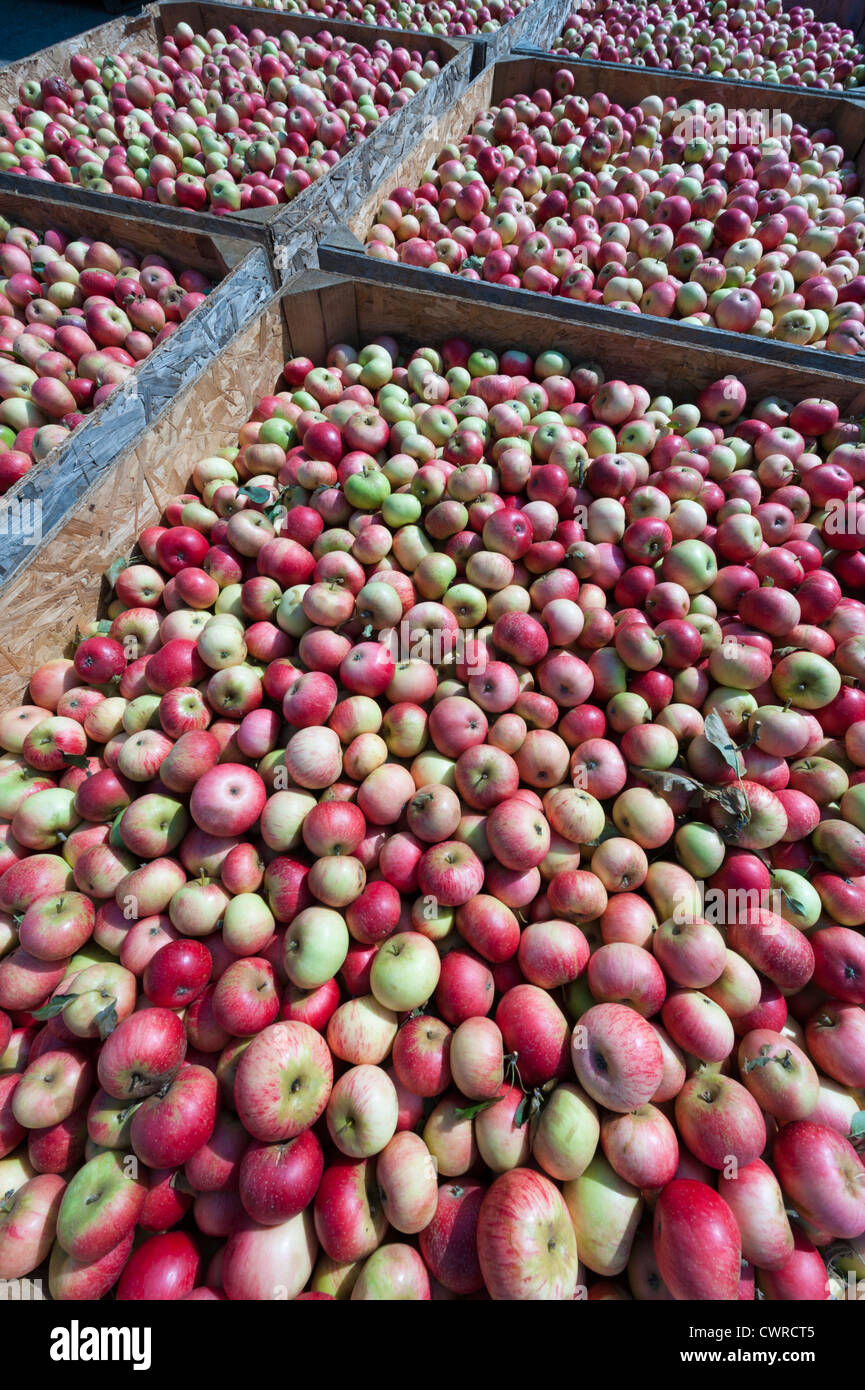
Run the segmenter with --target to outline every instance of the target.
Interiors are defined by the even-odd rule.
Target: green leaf
[[[741,761],[737,747],[732,741],[728,732],[720,716],[716,710],[712,710],[704,719],[704,735],[709,743],[721,753],[727,765],[739,775],[741,766]]]
[[[65,754],[65,760],[69,767],[76,767],[86,771],[89,769],[90,761],[87,755]]]
[[[761,1047],[758,1055],[747,1060],[741,1069],[744,1073],[748,1073],[758,1068],[767,1066],[771,1061],[775,1060],[772,1055],[770,1046],[765,1044]]]
[[[39,1021],[48,1020],[58,1015],[69,1003],[78,998],[77,994],[72,993],[63,995],[55,995],[49,1002],[38,1009],[31,1012],[31,1017]]]
[[[747,825],[751,817],[750,803],[743,787],[741,785],[716,788],[705,788],[705,794],[718,802],[727,813],[735,819],[735,827],[736,831]]]
[[[850,1133],[852,1139],[859,1138],[865,1136],[865,1110],[860,1110],[852,1117]]]
[[[245,485],[237,489],[237,496],[244,496],[254,503],[267,503],[272,498],[269,489],[253,485]]]
[[[197,1195],[197,1190],[194,1188],[186,1177],[182,1169],[176,1169],[169,1181],[169,1187],[178,1192],[189,1195]]]
[[[115,587],[117,579],[124,570],[129,567],[130,561],[123,557],[117,557],[104,572],[104,576],[112,589]]]
[[[117,1026],[118,1022],[116,1007],[116,1000],[112,1002],[96,1014],[93,1020],[97,1027],[100,1040],[104,1041]]]
[[[542,1086],[534,1088],[532,1092],[524,1095],[516,1111],[514,1123],[519,1128],[529,1121],[536,1122],[555,1089],[556,1083],[554,1078]]]
[[[481,1113],[499,1102],[504,1097],[500,1096],[496,1096],[456,1110],[455,1117],[460,1120],[472,1120]]]
[[[698,780],[689,775],[670,769],[657,770],[643,767],[639,767],[635,770],[641,778],[657,786],[663,791],[685,790],[703,794],[705,790],[704,785]]]
[[[514,1118],[514,1123],[517,1128],[523,1127],[528,1121],[532,1115],[534,1108],[537,1108],[537,1100],[534,1094],[528,1094],[523,1096],[517,1108]]]

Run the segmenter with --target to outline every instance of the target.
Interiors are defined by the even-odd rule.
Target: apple
[[[599,1104],[619,1113],[630,1111],[650,1101],[657,1090],[663,1076],[663,1059],[660,1044],[649,1023],[633,1009],[619,1003],[601,1003],[587,1010],[582,1016],[571,1038],[571,1058],[574,1070],[583,1089]]]
[[[64,1192],[57,1219],[57,1239],[65,1251],[80,1263],[89,1264],[100,1260],[133,1230],[142,1211],[146,1194],[146,1185],[130,1171],[124,1155],[114,1150],[108,1150],[92,1158],[74,1174]]]
[[[116,1284],[129,1259],[134,1239],[134,1230],[130,1230],[125,1238],[99,1260],[91,1262],[80,1262],[68,1254],[57,1241],[50,1253],[49,1274],[49,1289],[52,1299],[59,1301],[78,1301],[86,1299],[100,1299]]]
[[[259,1032],[275,1020],[279,1012],[280,998],[273,968],[268,960],[260,957],[249,956],[234,961],[225,968],[216,984],[212,999],[213,1020],[218,1027],[229,1035],[248,1036]]]
[[[517,1168],[498,1177],[488,1190],[481,1205],[477,1228],[477,1252],[485,1287],[493,1300],[522,1299],[568,1300],[573,1298],[578,1280],[577,1245],[568,1211],[560,1192],[548,1178],[524,1168]]]
[[[279,1224],[263,1226],[248,1217],[231,1233],[226,1244],[223,1265],[223,1286],[228,1297],[237,1300],[294,1299],[309,1280],[314,1265],[316,1245],[312,1216],[309,1211],[302,1211]]]
[[[459,1025],[450,1039],[449,1062],[454,1082],[463,1095],[472,1100],[490,1099],[497,1094],[502,1083],[504,1071],[503,1042],[501,1031],[493,1020],[486,1018],[467,1019]]]
[[[420,1014],[405,1019],[393,1040],[392,1059],[395,1071],[400,1083],[415,1095],[425,1097],[435,1096],[446,1090],[451,1081],[450,1055],[454,1036],[446,1024],[429,1015]]]
[[[726,1176],[722,1171],[718,1180],[718,1190],[732,1211],[741,1235],[743,1257],[762,1270],[777,1270],[787,1264],[794,1252],[794,1234],[785,1210],[783,1195],[773,1170],[759,1157],[749,1164],[738,1167],[734,1175]]]
[[[438,1203],[438,1190],[435,1165],[425,1142],[417,1135],[407,1131],[395,1134],[380,1152],[376,1164],[376,1177],[379,1187],[382,1205],[389,1222],[394,1229],[405,1234],[415,1234],[424,1230],[436,1214]]]
[[[761,1269],[758,1274],[759,1287],[764,1299],[771,1301],[822,1301],[830,1299],[830,1280],[827,1276],[827,1268],[823,1257],[797,1223],[793,1228],[793,1249],[785,1263],[774,1269]]]
[[[398,1117],[398,1103],[395,1089],[389,1077],[379,1066],[361,1065],[348,1070],[335,1083],[327,1103],[326,1120],[331,1139],[340,1152],[354,1158],[366,1158],[380,1152],[395,1134]]]
[[[758,1104],[746,1088],[730,1077],[697,1071],[683,1086],[675,1100],[675,1116],[679,1134],[695,1158],[712,1169],[726,1170],[732,1162],[743,1168],[760,1156],[766,1144],[766,1127]]]
[[[327,1046],[336,1058],[356,1065],[366,1063],[375,1065],[386,1059],[397,1035],[398,1019],[396,1014],[379,1003],[371,993],[351,999],[340,1005],[331,1015],[326,1028]]]
[[[676,1133],[666,1116],[656,1106],[650,1104],[639,1107],[629,1114],[605,1116],[600,1131],[601,1146],[608,1163],[625,1183],[637,1188],[660,1189],[675,1176],[679,1157]]]
[[[153,1236],[139,1245],[126,1263],[119,1281],[116,1294],[117,1301],[174,1300],[182,1298],[196,1286],[201,1265],[201,1256],[197,1245],[190,1235],[182,1232],[169,1232]]]
[[[255,1037],[241,1058],[237,1071],[234,1092],[236,1108],[243,1124],[255,1139],[270,1143],[294,1138],[312,1125],[325,1110],[333,1086],[333,1069],[330,1053],[321,1035],[307,1024],[296,1022],[271,1024]]]
[[[12,1113],[17,1123],[28,1129],[42,1129],[62,1122],[84,1103],[91,1089],[93,1074],[92,1062],[81,1052],[71,1048],[46,1051],[29,1062],[14,1092],[12,1099]]]
[[[4,1199],[3,1208],[0,1212],[0,1276],[4,1279],[17,1279],[28,1275],[40,1265],[48,1255],[54,1241],[56,1224],[66,1185],[63,1178],[54,1174],[39,1174],[29,1179]]]
[[[130,1136],[134,1153],[150,1168],[178,1167],[192,1157],[211,1136],[216,1120],[218,1086],[214,1073],[206,1067],[188,1064],[178,1074],[165,1092],[147,1098],[136,1111],[131,1123]]]
[[[460,1184],[444,1183],[439,1186],[434,1214],[419,1235],[420,1249],[427,1268],[440,1285],[452,1293],[463,1296],[480,1292],[483,1287],[483,1277],[478,1256],[477,1233],[480,1211],[486,1190],[483,1184],[470,1180]]]
[[[781,1123],[806,1119],[816,1106],[819,1090],[818,1074],[806,1053],[792,1040],[768,1029],[755,1029],[746,1034],[740,1041],[737,1058],[740,1072],[746,1085],[761,1107]]]
[[[396,1012],[408,1012],[426,1002],[435,991],[440,975],[440,961],[435,945],[420,933],[404,932],[390,937],[381,946],[374,957],[370,978],[372,993],[381,1005]]]
[[[847,1139],[832,1129],[804,1120],[784,1125],[775,1137],[772,1148],[772,1161],[781,1186],[802,1217],[818,1229],[827,1232],[830,1237],[851,1238],[860,1233],[865,1224],[862,1162]]]
[[[624,1179],[603,1154],[597,1152],[581,1175],[565,1184],[562,1191],[573,1225],[581,1260],[592,1272],[611,1277],[620,1273],[627,1267],[632,1243],[641,1215],[643,1203],[639,1190]]]
[[[181,1020],[170,1009],[152,1008],[124,1019],[110,1035],[101,1048],[97,1065],[98,1082],[113,1099],[126,1101],[142,1099],[157,1092],[171,1081],[181,1067],[186,1051],[186,1036]]]
[[[315,1198],[313,1212],[315,1233],[323,1250],[332,1260],[344,1263],[361,1260],[369,1256],[382,1242],[388,1223],[376,1189],[374,1165],[368,1160],[342,1159],[328,1165]]]
[[[653,1245],[661,1277],[676,1299],[687,1300],[737,1301],[739,1296],[740,1263],[742,1246],[738,1226],[730,1208],[721,1196],[705,1183],[686,1178],[676,1178],[663,1189],[656,1203],[653,1222]]]

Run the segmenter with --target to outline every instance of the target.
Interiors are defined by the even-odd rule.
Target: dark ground
[[[109,0],[110,10],[97,1],[90,4],[77,3],[77,0],[0,0],[0,66],[29,55],[71,36],[106,22],[116,13],[125,10],[133,11],[142,7],[133,0],[127,4],[120,0]]]

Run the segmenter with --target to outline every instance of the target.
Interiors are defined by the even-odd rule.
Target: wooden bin
[[[865,359],[711,328],[685,325],[675,320],[659,318],[466,279],[368,257],[363,245],[383,199],[397,186],[414,187],[444,144],[457,141],[468,132],[474,115],[508,96],[549,84],[555,71],[565,66],[574,73],[576,92],[587,96],[601,89],[617,102],[629,107],[649,95],[672,95],[684,102],[695,94],[691,78],[614,65],[596,65],[535,54],[517,56],[489,67],[472,82],[450,108],[369,192],[360,208],[326,236],[319,252],[319,265],[328,271],[365,277],[387,287],[418,285],[447,295],[454,303],[454,314],[461,315],[463,303],[518,307],[530,312],[543,299],[549,313],[564,323],[585,324],[603,332],[626,319],[646,341],[674,343],[681,354],[707,344],[716,351],[734,353],[778,368],[788,365],[817,372],[833,383],[845,380],[865,382]],[[775,107],[812,130],[828,125],[865,179],[865,109],[853,100],[803,89],[768,89],[780,93]],[[754,85],[705,80],[699,92],[702,99],[745,111],[754,109]]]
[[[233,235],[270,247],[272,225],[279,219],[285,232],[294,230],[294,262],[282,256],[284,271],[298,270],[327,223],[353,209],[363,190],[381,170],[408,120],[411,132],[419,132],[457,97],[471,79],[472,47],[468,40],[421,35],[423,47],[437,51],[443,71],[373,133],[340,160],[336,167],[288,204],[228,214],[191,210],[86,190],[76,185],[38,183],[51,197],[73,209],[101,209],[177,229],[194,229],[215,236]],[[118,18],[0,70],[0,105],[17,105],[19,83],[56,74],[71,76],[70,57],[77,52],[96,56],[129,48],[153,49],[179,22],[187,22],[200,32],[235,24],[246,32],[255,27],[276,35],[288,28],[305,37],[323,30],[366,44],[372,33],[395,44],[405,44],[409,36],[399,30],[377,29],[351,23],[330,23],[319,17],[296,17],[282,12],[260,11],[237,5],[182,0],[149,5],[138,15]],[[0,171],[0,192],[32,187],[32,180]]]
[[[850,29],[860,42],[865,43],[865,3],[861,0],[810,0],[808,7],[821,22],[833,22],[844,28]],[[518,51],[552,52],[551,46],[563,31],[560,27],[555,33],[548,35],[546,44],[522,40]],[[784,84],[768,88],[786,93],[813,90]],[[587,61],[588,65],[605,73],[609,69],[620,65]],[[847,88],[847,95],[854,95],[859,99],[865,99],[865,87]],[[736,77],[737,84],[767,90],[766,84],[748,82],[744,83]],[[702,82],[702,77],[680,73],[672,75],[687,76],[696,82]],[[791,0],[784,0],[783,7],[786,11],[792,8]],[[645,69],[659,75],[664,75],[657,69]],[[571,5],[568,14],[576,7]],[[717,80],[728,81],[722,78]]]
[[[112,472],[114,461],[161,414],[175,396],[259,313],[276,291],[274,273],[263,248],[223,235],[215,236],[188,229],[176,229],[167,244],[165,230],[154,223],[96,208],[73,211],[45,196],[45,184],[31,185],[14,195],[0,191],[0,210],[8,219],[41,231],[53,226],[74,236],[83,235],[127,247],[142,256],[151,253],[167,255],[177,269],[199,269],[216,283],[203,304],[136,368],[133,374],[103,404],[89,413],[67,440],[36,465],[0,499],[0,585],[5,585],[13,574],[28,564],[29,550],[21,529],[37,514],[43,537],[47,543],[83,494],[101,477]],[[5,588],[0,588],[0,603],[6,603]]]
[[[77,626],[95,617],[104,593],[103,573],[113,559],[130,553],[141,529],[157,521],[170,499],[184,491],[195,461],[232,442],[260,396],[276,389],[285,359],[300,354],[322,363],[328,346],[341,340],[359,346],[386,331],[409,345],[436,344],[458,331],[479,344],[500,350],[514,346],[534,352],[556,347],[566,352],[575,363],[592,359],[609,375],[640,381],[651,391],[669,393],[677,400],[694,399],[702,387],[728,373],[744,375],[752,398],[775,392],[793,401],[829,393],[847,415],[865,410],[865,390],[849,380],[828,385],[824,376],[793,364],[774,366],[721,350],[704,341],[685,356],[671,343],[656,343],[651,354],[631,321],[613,320],[601,334],[592,326],[561,321],[539,297],[528,310],[514,304],[492,310],[486,304],[466,303],[455,316],[453,297],[419,287],[387,289],[370,280],[310,271],[270,304],[230,342],[202,373],[173,399],[161,417],[121,454],[113,471],[92,483],[51,538],[32,550],[25,566],[6,587],[0,607],[0,711],[21,700],[31,671],[40,663],[69,649]]]
[[[528,6],[496,31],[449,38],[447,43],[472,46],[471,77],[475,76],[490,62],[504,57],[518,44],[529,45],[544,51],[560,32],[572,7],[571,0],[532,0]],[[339,33],[343,21],[329,22],[326,16],[304,16],[253,7],[242,7],[243,13],[255,15],[255,25],[269,32],[278,33],[281,28],[290,27],[299,33],[316,33],[324,26]],[[363,23],[345,21],[344,27],[356,30],[358,41],[368,43],[371,36],[385,35],[393,44],[398,42],[398,34],[408,46],[420,46],[426,39],[438,37],[414,30],[393,30]],[[192,6],[181,3],[164,4],[163,11],[199,8],[210,15],[227,8],[238,8],[226,0],[212,0],[205,4]],[[218,18],[209,21],[220,27]],[[301,30],[300,23],[310,26]]]

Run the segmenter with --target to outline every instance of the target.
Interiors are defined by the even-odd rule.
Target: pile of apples
[[[28,702],[0,716],[0,1279],[45,1273],[53,1299],[226,1298],[754,1299],[843,1299],[865,1276],[865,1167],[859,1154],[865,1069],[865,615],[865,529],[865,442],[827,399],[747,401],[744,384],[727,376],[682,404],[552,351],[496,353],[458,338],[410,352],[386,335],[360,349],[337,343],[322,367],[301,356],[285,363],[282,389],[260,400],[234,446],[197,461],[189,489],[110,571],[107,616],[85,626],[73,657],[50,660],[31,675]]]
[[[213,285],[202,273],[188,269],[175,274],[166,259],[152,253],[139,258],[132,250],[85,237],[75,238],[53,227],[40,232],[0,217],[0,429],[0,496],[65,439],[89,411],[99,406],[122,381],[201,304]]]
[[[799,6],[785,7],[784,0],[743,0],[731,7],[723,0],[705,4],[702,0],[662,0],[648,4],[643,0],[578,0],[553,48],[557,52],[568,52],[588,61],[612,62],[772,84],[783,84],[838,91],[865,85],[865,54],[853,32],[835,23],[816,19],[812,9]]]
[[[748,113],[750,124],[738,123],[719,105],[652,96],[627,110],[599,92],[586,98],[574,92],[574,72],[562,68],[553,77],[552,88],[505,99],[500,106],[479,113],[460,143],[444,146],[416,189],[396,187],[380,207],[365,239],[369,256],[467,278],[684,322],[852,355],[865,353],[865,206],[859,174],[829,130],[810,133],[782,113],[766,131],[758,112]]]
[[[445,0],[398,0],[398,4],[385,0],[262,0],[241,0],[245,5],[303,15],[316,14],[334,20],[359,22],[384,27],[449,36],[461,36],[494,32],[523,10],[532,0]]]
[[[60,75],[22,82],[15,110],[0,110],[0,168],[11,173],[191,209],[223,213],[290,202],[440,72],[436,53],[395,47],[380,38],[369,48],[323,31],[313,38],[300,38],[287,28],[276,39],[255,28],[246,34],[234,25],[200,35],[184,22],[162,40],[159,53],[126,51],[98,60],[79,52],[70,57],[71,83]]]

